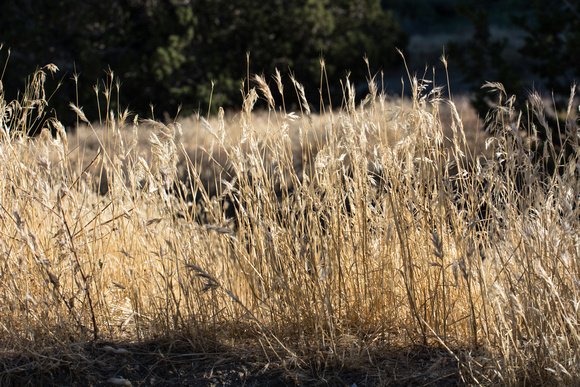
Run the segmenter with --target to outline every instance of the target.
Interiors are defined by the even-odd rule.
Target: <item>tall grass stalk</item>
[[[300,104],[298,112],[289,110],[280,73],[273,78],[282,99],[276,100],[265,76],[252,77],[258,88],[243,87],[243,109],[232,124],[221,109],[218,119],[193,118],[189,123],[131,119],[129,112],[111,111],[115,83],[112,72],[104,88],[103,117],[87,118],[78,106],[72,105],[81,122],[75,134],[90,133],[72,142],[58,120],[45,120],[39,137],[27,137],[39,109],[46,105],[43,83],[47,69],[39,69],[18,101],[5,101],[0,92],[0,221],[1,341],[7,351],[33,350],[47,346],[65,347],[72,342],[186,337],[199,343],[208,340],[260,347],[270,359],[292,360],[297,368],[316,358],[343,364],[374,356],[381,351],[419,345],[451,351],[465,382],[488,384],[579,383],[580,377],[578,306],[580,302],[578,279],[580,259],[579,159],[576,115],[569,108],[566,133],[576,152],[564,160],[550,143],[544,156],[556,161],[562,173],[549,173],[531,151],[535,129],[522,127],[520,114],[534,115],[541,120],[544,108],[540,98],[532,95],[529,112],[518,113],[500,84],[489,84],[501,98],[496,110],[487,117],[489,156],[472,152],[456,105],[428,82],[411,77],[412,101],[395,104],[380,91],[375,78],[370,79],[369,94],[357,105],[354,85],[345,79],[343,108],[320,115],[312,114],[303,85],[291,77]],[[267,100],[267,113],[254,110],[260,96]],[[443,124],[443,111],[450,111],[451,122]]]

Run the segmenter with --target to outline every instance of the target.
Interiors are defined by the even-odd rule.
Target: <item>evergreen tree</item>
[[[91,118],[97,117],[94,86],[107,77],[105,72],[110,69],[122,82],[120,101],[136,112],[147,115],[152,102],[157,115],[166,112],[173,116],[181,104],[186,112],[195,109],[207,109],[213,82],[213,106],[233,106],[240,103],[241,80],[247,77],[246,52],[251,54],[251,72],[269,75],[277,68],[283,73],[291,69],[317,102],[320,83],[320,56],[327,57],[328,77],[336,83],[336,89],[340,90],[338,80],[344,78],[347,70],[353,70],[353,82],[364,82],[367,72],[362,58],[366,55],[377,68],[397,63],[394,46],[404,47],[406,40],[397,23],[381,6],[379,0],[354,1],[308,0],[271,1],[241,0],[234,2],[222,0],[113,0],[106,2],[95,0],[26,0],[15,2],[3,0],[0,5],[4,15],[10,15],[0,26],[0,38],[13,52],[3,81],[7,89],[18,90],[27,75],[46,63],[55,63],[61,70],[63,84],[51,103],[63,120],[69,101],[78,101]],[[78,73],[78,87],[71,79]]]
[[[571,145],[564,142],[566,123],[558,121],[558,114],[566,109],[570,93],[570,85],[579,80],[580,68],[577,64],[580,59],[580,0],[572,0],[556,3],[545,0],[534,0],[523,9],[520,2],[511,2],[510,17],[514,31],[524,32],[524,43],[518,50],[522,63],[512,63],[507,58],[508,50],[512,49],[508,38],[494,39],[491,34],[489,5],[472,1],[468,3],[459,3],[458,10],[472,21],[474,28],[472,39],[465,45],[453,44],[450,53],[459,64],[467,82],[471,82],[475,95],[473,104],[483,118],[494,105],[493,97],[486,91],[479,88],[487,81],[502,82],[507,92],[516,96],[516,109],[525,110],[529,90],[538,89],[548,95],[553,95],[556,109],[556,115],[545,114],[550,131],[532,114],[523,114],[524,121],[530,118],[535,121],[523,123],[527,128],[533,124],[538,131],[539,141],[533,145],[539,160],[543,154],[551,131],[556,152],[563,150],[566,156],[573,151]],[[555,160],[551,159],[548,166],[549,171],[555,168]]]

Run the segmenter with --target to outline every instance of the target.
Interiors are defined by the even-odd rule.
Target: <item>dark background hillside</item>
[[[504,82],[509,91],[520,95],[533,86],[565,96],[579,71],[580,29],[580,0],[552,2],[544,0],[525,1],[417,0],[312,0],[272,1],[242,0],[234,2],[223,0],[85,0],[24,0],[16,2],[1,0],[0,41],[4,43],[0,58],[3,64],[10,55],[2,80],[6,100],[16,98],[26,79],[39,66],[54,62],[61,70],[48,83],[49,90],[61,84],[49,103],[66,123],[74,117],[67,106],[69,101],[78,101],[91,118],[98,116],[94,85],[103,92],[108,70],[112,71],[121,83],[120,104],[142,115],[150,115],[152,104],[155,114],[174,116],[181,105],[183,114],[206,110],[212,93],[212,108],[239,106],[240,90],[247,73],[246,53],[251,52],[249,73],[264,73],[268,79],[277,67],[287,80],[290,70],[304,86],[311,102],[318,104],[321,75],[319,57],[324,56],[331,90],[339,101],[342,94],[340,81],[350,72],[351,81],[364,86],[368,73],[363,57],[368,56],[372,73],[384,72],[387,88],[398,94],[405,71],[395,47],[402,49],[412,70],[422,77],[425,66],[436,66],[437,83],[446,83],[440,58],[444,46],[449,58],[453,92],[476,92],[485,80]],[[483,110],[490,100],[486,95],[476,97],[476,106]]]

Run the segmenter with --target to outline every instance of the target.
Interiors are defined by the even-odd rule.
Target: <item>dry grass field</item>
[[[72,106],[80,118],[75,134],[67,133],[58,120],[45,121],[46,130],[34,138],[24,136],[46,104],[42,81],[50,68],[38,70],[19,101],[0,100],[0,342],[0,383],[8,385],[170,385],[539,385],[577,385],[580,381],[580,277],[580,147],[573,94],[567,116],[566,139],[576,152],[565,160],[549,142],[543,159],[534,158],[529,146],[535,141],[535,127],[526,127],[500,85],[492,85],[500,98],[498,107],[488,115],[484,127],[462,101],[450,101],[443,90],[411,77],[411,99],[382,96],[371,79],[370,94],[355,104],[354,86],[345,81],[344,100],[319,114],[312,113],[298,81],[293,90],[284,90],[278,73],[270,80],[255,76],[244,94],[242,111],[207,117],[200,115],[171,122],[135,117],[102,105],[102,117],[85,117],[80,107]],[[529,113],[541,119],[545,111],[540,98],[531,96]],[[303,104],[292,110],[283,102],[286,93],[297,93]],[[549,174],[544,167],[550,157],[563,166],[561,174]],[[104,92],[114,99],[113,80]],[[258,99],[265,100],[264,109],[253,109]]]

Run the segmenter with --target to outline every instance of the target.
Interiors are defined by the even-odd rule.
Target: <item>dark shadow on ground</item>
[[[27,353],[4,355],[0,360],[0,386],[39,385],[48,386],[276,386],[454,386],[467,383],[460,376],[458,365],[454,358],[444,351],[421,348],[388,351],[362,360],[355,366],[334,366],[315,361],[310,364],[285,360],[268,362],[264,356],[257,351],[234,349],[230,351],[204,352],[183,341],[141,344],[121,343],[107,343],[72,345],[67,348],[39,353]]]

